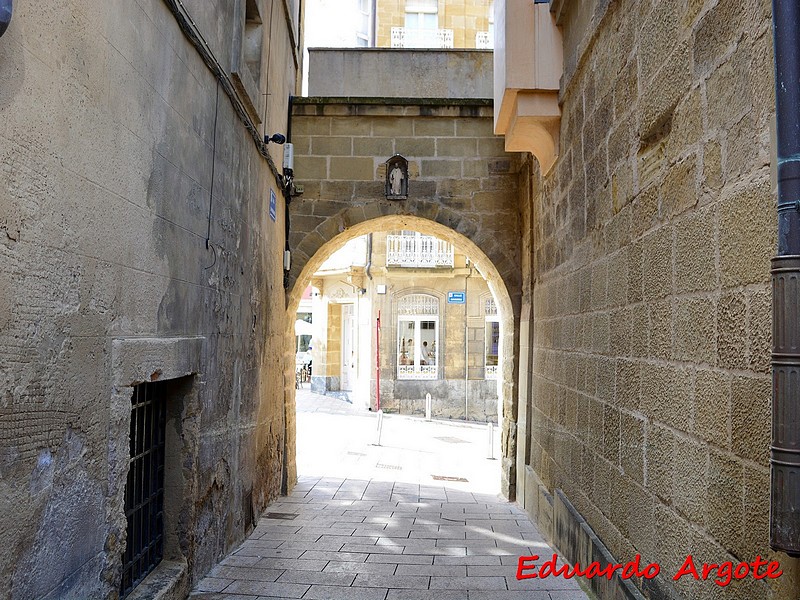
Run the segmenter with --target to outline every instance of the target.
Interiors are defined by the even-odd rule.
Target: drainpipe
[[[365,270],[368,277],[371,282],[373,277],[371,273],[372,259],[373,247],[373,233],[369,233],[367,239],[367,261]]]
[[[290,234],[290,215],[289,206],[292,199],[293,185],[293,165],[284,165],[283,172],[283,194],[285,201],[285,235],[284,268],[283,283],[284,289],[288,290],[291,261],[291,252],[289,240]],[[287,119],[286,142],[291,144],[292,134],[291,128],[292,122],[293,96],[290,95],[288,100]]]
[[[468,377],[469,361],[468,316],[468,280],[472,273],[472,265],[470,261],[469,266],[470,271],[465,277],[464,289],[465,305],[464,327],[465,339],[465,373],[464,377],[465,383],[465,421],[468,421],[469,390],[468,391],[469,381]]]
[[[773,0],[773,18],[776,90],[778,217],[778,255],[772,259],[773,329],[772,375],[773,379],[772,416],[770,530],[770,547],[794,557],[800,557],[800,441],[800,173],[800,4],[795,0]]]

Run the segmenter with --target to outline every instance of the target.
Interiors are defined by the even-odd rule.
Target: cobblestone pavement
[[[488,427],[385,414],[379,447],[375,414],[355,409],[345,401],[298,390],[298,483],[289,496],[278,499],[268,509],[249,538],[197,585],[191,600],[267,600],[275,598],[301,598],[305,600],[586,600],[575,581],[558,578],[516,580],[518,556],[536,554],[548,559],[553,553],[522,509],[499,498],[499,461],[490,459]]]

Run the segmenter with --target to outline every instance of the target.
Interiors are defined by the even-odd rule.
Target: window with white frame
[[[498,374],[499,360],[500,324],[495,301],[491,298],[487,298],[484,303],[485,323],[485,379],[497,379]]]
[[[438,349],[439,299],[434,296],[426,294],[409,294],[400,299],[398,305],[398,324],[397,349],[398,379],[436,379],[438,375],[439,356]]]
[[[407,0],[405,8],[405,34],[404,47],[428,47],[432,48],[439,47],[438,34],[438,0]]]
[[[359,0],[359,17],[358,26],[356,34],[356,43],[358,47],[368,47],[372,45],[372,4],[371,0]]]

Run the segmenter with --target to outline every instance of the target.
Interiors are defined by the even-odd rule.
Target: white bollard
[[[426,394],[425,404],[426,420],[429,421],[431,420],[432,404],[432,398],[430,393]]]
[[[383,413],[382,409],[377,411],[377,436],[375,445],[380,447],[381,443],[381,439],[383,420]]]
[[[494,461],[494,442],[493,444],[494,430],[493,424],[490,420],[488,423],[488,458]]]

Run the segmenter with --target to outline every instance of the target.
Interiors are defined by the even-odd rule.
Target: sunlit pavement
[[[587,598],[575,581],[556,577],[516,580],[518,556],[535,554],[548,559],[553,553],[522,509],[499,498],[499,443],[495,434],[492,460],[487,426],[385,414],[378,445],[377,415],[351,406],[347,401],[297,390],[297,461],[299,482],[289,496],[272,503],[249,538],[201,582],[191,596],[196,600],[265,600],[273,598],[395,600],[575,600]]]

